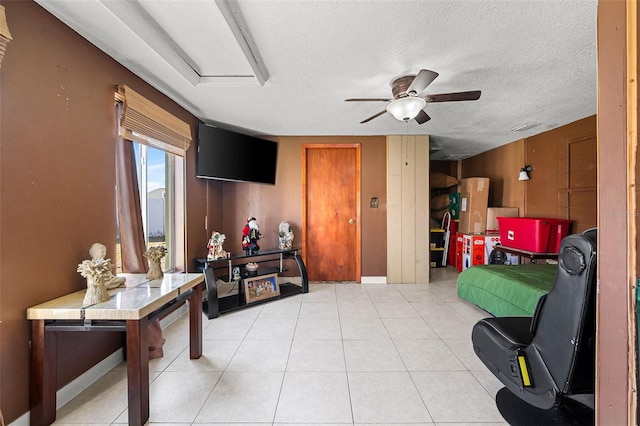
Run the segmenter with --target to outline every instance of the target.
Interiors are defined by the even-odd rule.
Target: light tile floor
[[[433,269],[430,284],[312,284],[310,293],[280,300],[221,315],[218,319],[204,321],[204,353],[200,360],[190,360],[188,353],[188,319],[185,315],[165,329],[164,357],[150,361],[150,422],[166,425],[371,425],[506,425],[496,407],[494,397],[501,385],[475,356],[470,339],[472,324],[489,314],[456,297],[456,269],[448,267]],[[90,425],[127,424],[126,364],[122,363],[58,411],[56,424]]]

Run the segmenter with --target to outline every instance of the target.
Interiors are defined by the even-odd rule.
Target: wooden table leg
[[[189,321],[190,355],[190,359],[197,359],[201,357],[203,351],[202,340],[202,283],[193,288],[194,292],[189,299]]]
[[[46,332],[44,320],[32,320],[32,341],[30,365],[30,425],[36,426],[52,424],[56,418],[57,362],[57,345],[55,332]]]
[[[145,424],[149,417],[149,356],[148,333],[148,319],[144,318],[140,320],[126,320],[126,338],[128,393],[128,405],[129,425],[137,426],[141,426]]]

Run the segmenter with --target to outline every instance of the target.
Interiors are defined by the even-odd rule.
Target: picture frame
[[[280,288],[278,284],[278,274],[274,273],[272,274],[260,275],[243,279],[243,287],[246,303],[249,304],[280,296]]]

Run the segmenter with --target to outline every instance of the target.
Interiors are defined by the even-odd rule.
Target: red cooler
[[[568,233],[571,220],[544,218],[535,218],[523,217],[519,218],[511,217],[498,217],[501,242],[503,246],[539,253],[557,253],[559,249],[561,241]]]

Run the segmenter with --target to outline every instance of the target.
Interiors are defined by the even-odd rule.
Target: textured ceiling
[[[596,114],[596,0],[521,1],[517,0],[423,0],[367,1],[289,0],[285,1],[167,0],[142,1],[98,0],[37,0],[39,4],[108,54],[206,123],[259,135],[359,135],[430,134],[434,159],[459,159]],[[407,124],[385,114],[363,125],[360,121],[386,108],[384,103],[344,102],[346,98],[391,97],[390,83],[399,76],[416,73],[424,67],[440,74],[423,94],[481,90],[483,95],[476,101],[426,104],[431,120],[420,126],[414,120]],[[510,130],[527,124],[535,126],[523,131]]]

